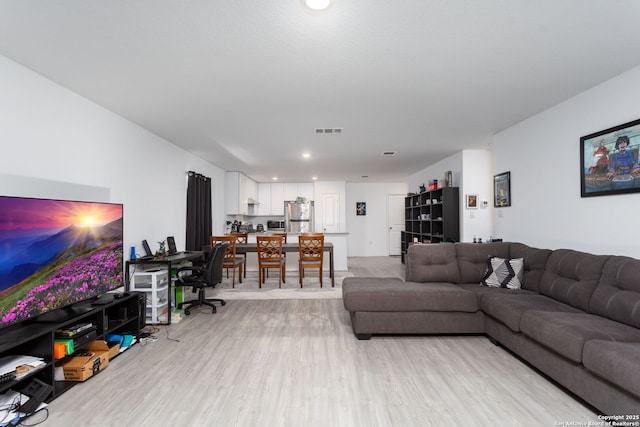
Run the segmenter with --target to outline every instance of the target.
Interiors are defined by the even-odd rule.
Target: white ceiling
[[[640,17],[640,0],[337,0],[324,12],[312,12],[298,0],[4,0],[0,1],[0,53],[5,56],[86,97],[224,169],[242,171],[261,183],[278,176],[281,181],[338,180],[380,182],[405,181],[406,177],[462,149],[490,147],[493,134],[640,64],[640,37],[636,31]],[[344,128],[342,134],[315,134],[314,128]],[[382,151],[397,151],[393,157],[381,157]],[[303,151],[312,154],[308,161],[301,158]]]

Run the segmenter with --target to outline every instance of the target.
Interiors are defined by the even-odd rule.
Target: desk
[[[153,266],[160,266],[161,270],[166,270],[166,305],[167,317],[166,324],[171,324],[171,279],[172,263],[175,264],[202,258],[204,254],[202,251],[188,251],[184,252],[179,252],[171,255],[146,259],[140,259],[130,260],[126,262],[125,277],[126,291],[133,290],[144,292],[152,294],[147,297],[147,309],[151,308],[151,313],[150,324],[164,323],[159,320],[158,309],[158,305],[165,306],[159,300],[157,293],[165,288],[155,279],[149,281],[149,286],[143,285],[141,288],[134,285],[135,289],[131,289],[130,274],[130,267],[133,266],[135,276],[135,268],[140,267],[142,274],[149,272],[148,267]]]
[[[324,242],[324,252],[329,252],[329,263],[331,283],[333,288],[335,284],[334,279],[334,273],[333,244],[330,242]],[[236,246],[236,254],[246,254],[251,252],[256,253],[257,251],[257,243],[238,244]],[[292,252],[299,252],[299,246],[297,242],[293,243],[283,243],[283,253]]]

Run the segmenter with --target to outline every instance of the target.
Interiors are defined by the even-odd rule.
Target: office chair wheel
[[[226,301],[221,301],[221,305],[223,306],[226,305]]]
[[[185,315],[190,315],[191,314],[190,310],[184,310]]]

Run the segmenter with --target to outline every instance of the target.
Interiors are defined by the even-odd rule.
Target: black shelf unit
[[[56,330],[79,323],[91,323],[96,326],[96,340],[104,339],[105,335],[112,333],[128,333],[139,339],[140,331],[145,325],[145,318],[144,314],[145,306],[144,294],[136,292],[130,292],[108,303],[99,305],[92,305],[92,300],[78,303],[67,309],[61,309],[51,312],[53,318],[47,318],[47,314],[31,320],[8,327],[0,331],[0,357],[14,355],[26,355],[42,358],[45,365],[17,379],[0,384],[0,393],[26,384],[30,378],[34,377],[51,386],[53,390],[46,399],[48,403],[79,383],[74,381],[55,381],[55,367],[82,350],[82,346],[74,349],[74,354],[68,355],[61,359],[55,360],[53,351]]]
[[[439,243],[452,240],[460,241],[460,224],[459,187],[445,187],[405,197],[405,230],[401,234],[401,257],[404,264],[407,248],[414,243]]]

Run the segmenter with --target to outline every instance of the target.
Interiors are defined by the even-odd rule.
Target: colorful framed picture
[[[494,207],[506,207],[511,206],[510,177],[510,172],[505,172],[494,176]]]
[[[469,209],[477,209],[478,207],[478,194],[467,194],[466,197],[466,208]]]
[[[581,197],[587,197],[640,192],[640,167],[639,160],[640,138],[640,119],[584,136],[580,138],[580,155]]]
[[[356,202],[356,215],[359,216],[365,216],[366,214],[366,202]]]

